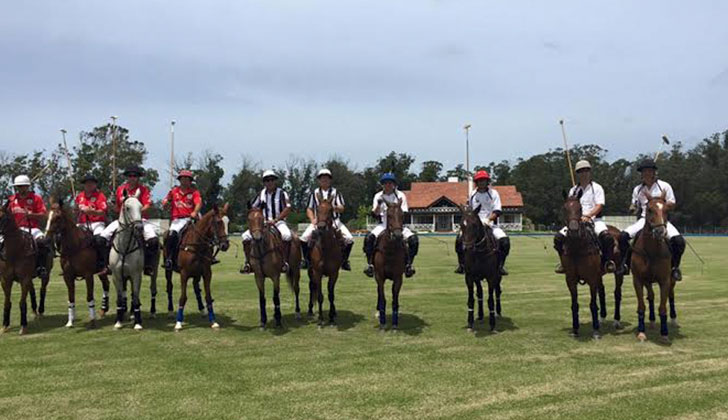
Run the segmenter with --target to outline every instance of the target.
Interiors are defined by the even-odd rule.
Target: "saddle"
[[[580,228],[579,230],[580,234],[583,230],[585,236],[588,241],[589,246],[585,249],[580,247],[578,250],[574,250],[573,254],[584,254],[588,255],[597,254],[601,255],[601,248],[599,244],[599,240],[594,229],[594,225],[592,223],[588,223],[580,222]],[[567,239],[564,243],[564,247],[563,249],[564,255],[568,255],[572,254],[569,250],[569,242]],[[568,234],[567,237],[568,240]]]
[[[37,254],[38,250],[38,245],[29,232],[22,230],[20,231],[22,239],[21,240],[27,243],[28,241],[31,245],[30,250],[25,256],[32,256]],[[0,243],[0,260],[7,261],[7,258],[5,250],[5,238]]]

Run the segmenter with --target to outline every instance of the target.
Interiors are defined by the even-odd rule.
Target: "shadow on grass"
[[[491,331],[488,322],[488,316],[487,313],[483,321],[476,320],[474,327],[475,331],[475,337],[484,337],[497,334],[503,332],[515,330],[518,330],[519,328],[513,321],[510,317],[505,317],[501,316],[496,318],[495,331]]]
[[[65,325],[68,320],[67,315],[61,314],[45,315],[39,318],[33,319],[32,313],[29,313],[28,331],[30,334],[35,333],[41,333],[56,329],[65,329]],[[19,319],[19,312],[18,317]]]
[[[658,345],[668,347],[672,345],[674,341],[686,338],[687,337],[680,332],[680,326],[673,324],[668,320],[668,335],[669,341],[663,340],[660,331],[659,322],[653,324],[648,322],[646,328],[647,342],[651,342]],[[638,334],[637,327],[632,329],[632,333],[635,337]]]

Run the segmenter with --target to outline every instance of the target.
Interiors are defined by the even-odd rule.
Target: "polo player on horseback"
[[[133,196],[139,191],[139,200],[143,206],[141,210],[143,214],[148,211],[152,205],[150,190],[140,182],[139,178],[144,177],[144,170],[136,166],[131,166],[124,171],[123,175],[127,178],[126,182],[117,188],[115,199],[115,204],[116,212],[119,213],[125,196]],[[155,268],[153,264],[159,251],[159,242],[157,230],[153,224],[144,219],[142,221],[144,245],[144,274],[149,275],[153,274]],[[112,237],[119,227],[119,221],[114,219],[102,232],[99,236],[103,237],[109,247]]]
[[[331,182],[333,177],[329,169],[323,168],[317,174],[317,179],[320,186],[311,193],[306,211],[310,223],[304,232],[301,237],[301,243],[304,261],[303,259],[302,268],[308,268],[310,261],[310,255],[309,242],[316,228],[317,220],[317,213],[319,204],[319,198],[326,200],[333,200],[333,223],[334,227],[339,233],[343,241],[342,254],[343,259],[341,269],[348,271],[351,270],[349,259],[354,240],[346,225],[341,222],[340,215],[345,211],[345,202],[344,198],[335,188],[331,187]]]
[[[288,193],[281,188],[277,186],[278,176],[273,170],[266,170],[263,174],[264,189],[258,195],[250,206],[262,209],[267,225],[271,227],[275,227],[279,233],[283,242],[282,258],[283,262],[280,272],[287,272],[289,268],[288,263],[288,256],[292,234],[285,220],[292,210]],[[242,272],[247,273],[251,273],[250,258],[250,243],[253,239],[249,229],[242,233],[245,257],[245,262]]]
[[[367,257],[367,267],[363,273],[369,277],[374,277],[373,258],[377,239],[387,226],[387,222],[386,218],[388,205],[396,205],[395,203],[399,202],[403,213],[408,212],[407,200],[405,194],[397,189],[397,181],[394,173],[384,173],[380,178],[380,183],[383,189],[374,195],[372,207],[371,211],[373,216],[379,219],[379,223],[367,236],[364,243],[364,251]],[[402,230],[403,236],[408,249],[406,256],[405,276],[409,278],[415,274],[415,270],[412,265],[415,257],[417,255],[419,244],[417,235],[405,226]]]
[[[648,201],[648,197],[659,197],[665,194],[665,211],[667,212],[675,208],[676,200],[673,190],[670,184],[657,178],[657,166],[654,160],[649,158],[642,161],[637,170],[641,173],[642,182],[633,189],[631,209],[635,211],[640,211],[638,220],[622,231],[619,241],[619,247],[624,257],[617,271],[622,274],[628,274],[630,269],[631,255],[630,241],[636,237],[644,227]],[[680,268],[681,259],[685,249],[686,243],[684,238],[671,222],[666,221],[666,231],[667,239],[672,255],[672,278],[676,281],[682,281],[682,276]]]
[[[51,251],[51,246],[49,241],[45,237],[44,233],[39,229],[40,221],[47,216],[47,210],[42,197],[30,189],[31,181],[27,175],[19,175],[15,177],[13,185],[16,191],[16,194],[10,196],[8,200],[8,210],[13,214],[17,226],[32,236],[36,246],[36,275],[40,277],[48,274],[45,267],[45,263]],[[5,239],[0,234],[0,250]]]
[[[165,270],[177,270],[177,259],[182,232],[191,221],[198,219],[202,204],[202,200],[199,190],[192,184],[193,180],[193,173],[189,170],[181,170],[178,175],[179,185],[170,190],[161,203],[165,207],[171,207],[171,220],[168,235],[165,241],[165,245],[167,252],[167,258],[164,263]]]
[[[586,160],[580,160],[575,167],[578,183],[569,190],[568,197],[577,197],[581,194],[580,202],[582,210],[582,216],[581,221],[587,225],[594,233],[601,252],[601,268],[608,273],[612,273],[616,270],[612,260],[614,248],[614,239],[609,235],[607,225],[602,219],[602,214],[605,203],[605,195],[603,187],[592,179],[591,164]],[[554,248],[560,257],[563,253],[565,238],[569,230],[565,226],[554,236]],[[554,272],[564,274],[565,270],[560,262]]]
[[[510,240],[502,229],[498,225],[498,220],[502,212],[502,206],[500,197],[498,191],[489,187],[491,179],[487,171],[479,170],[473,178],[476,183],[476,190],[471,193],[468,203],[471,209],[480,208],[478,216],[483,224],[491,227],[493,235],[498,242],[499,254],[499,266],[500,274],[504,276],[509,274],[504,266],[505,262],[510,250]],[[458,266],[454,273],[460,274],[464,274],[464,251],[461,233],[458,233],[455,247],[458,258]]]
[[[90,232],[93,236],[93,244],[96,249],[98,258],[97,265],[100,271],[104,271],[108,265],[108,261],[110,248],[107,245],[107,241],[100,236],[106,227],[106,218],[108,207],[107,199],[103,192],[98,189],[98,180],[93,174],[87,174],[82,179],[83,191],[79,192],[75,198],[75,202],[78,215],[77,218],[77,226]]]

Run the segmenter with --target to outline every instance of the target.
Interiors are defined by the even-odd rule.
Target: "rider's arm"
[[[603,209],[603,205],[598,203],[590,213],[586,213],[582,216],[589,218],[593,218],[597,216],[602,210]]]
[[[195,206],[191,214],[191,218],[197,218],[202,207],[202,201],[201,196],[198,189],[193,194],[193,201],[195,205]]]
[[[315,223],[315,215],[312,209],[308,208],[306,210],[306,214],[311,224]]]
[[[42,199],[36,196],[34,200],[33,206],[27,214],[27,217],[37,219],[42,219],[47,216],[47,210],[44,203],[43,203]]]
[[[489,215],[489,219],[493,224],[502,213],[502,207],[501,200],[499,194],[496,190],[491,188],[491,192],[493,195],[493,212]]]

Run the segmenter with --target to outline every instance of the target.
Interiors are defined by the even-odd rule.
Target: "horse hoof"
[[[665,344],[669,344],[671,342],[669,336],[665,335],[662,335],[660,341]]]
[[[119,330],[123,328],[123,324],[119,321],[117,321],[114,326],[115,331],[116,330]]]
[[[220,325],[216,322],[214,322],[211,326],[212,329],[216,330],[220,329]]]
[[[149,319],[156,319],[156,313],[152,312],[151,314],[150,312]]]
[[[638,332],[637,339],[641,342],[642,342],[646,341],[647,337],[645,333],[641,332],[639,334]]]
[[[22,326],[19,331],[19,335],[23,335],[27,334],[28,330],[27,332],[27,327],[23,326]]]
[[[648,328],[651,329],[655,329],[656,327],[656,323],[654,321],[650,321],[648,325]]]
[[[670,325],[673,327],[678,327],[680,326],[676,318],[674,318],[670,320]]]
[[[65,325],[66,328],[72,328],[73,326],[73,321],[69,320]]]
[[[38,320],[42,319],[44,318],[44,314],[39,312],[40,313],[35,314],[35,319]]]
[[[600,317],[600,323],[602,324],[606,323],[606,317]]]
[[[134,328],[135,331],[141,331],[143,328],[141,324],[135,324],[133,328]]]
[[[467,330],[468,333],[473,333],[474,331],[475,330],[471,327],[468,327]]]
[[[99,310],[98,315],[99,313],[99,318],[104,318],[106,314],[106,311],[102,309],[103,310]]]
[[[394,335],[395,334],[399,332],[399,330],[398,326],[394,325],[393,324],[391,331]]]
[[[600,334],[598,334],[600,333],[595,331],[593,334],[593,340],[597,341],[601,339],[602,338]]]
[[[200,313],[203,317],[208,315],[208,314],[206,309],[202,309],[200,312]]]
[[[570,337],[574,338],[578,338],[579,336],[579,332],[577,331],[571,331],[569,335],[570,335]]]
[[[386,330],[386,328],[384,324],[380,324],[378,328],[380,332],[385,332]]]
[[[621,323],[620,321],[616,320],[613,322],[613,326],[615,330],[622,330],[624,328]]]
[[[302,318],[302,316],[300,312],[295,312],[295,319],[297,320],[301,320]]]
[[[4,326],[6,327],[3,327],[1,331],[2,333],[6,333],[10,331],[10,327],[8,326]]]
[[[175,325],[174,330],[177,332],[181,331],[183,327],[182,324],[182,322],[177,321]]]

